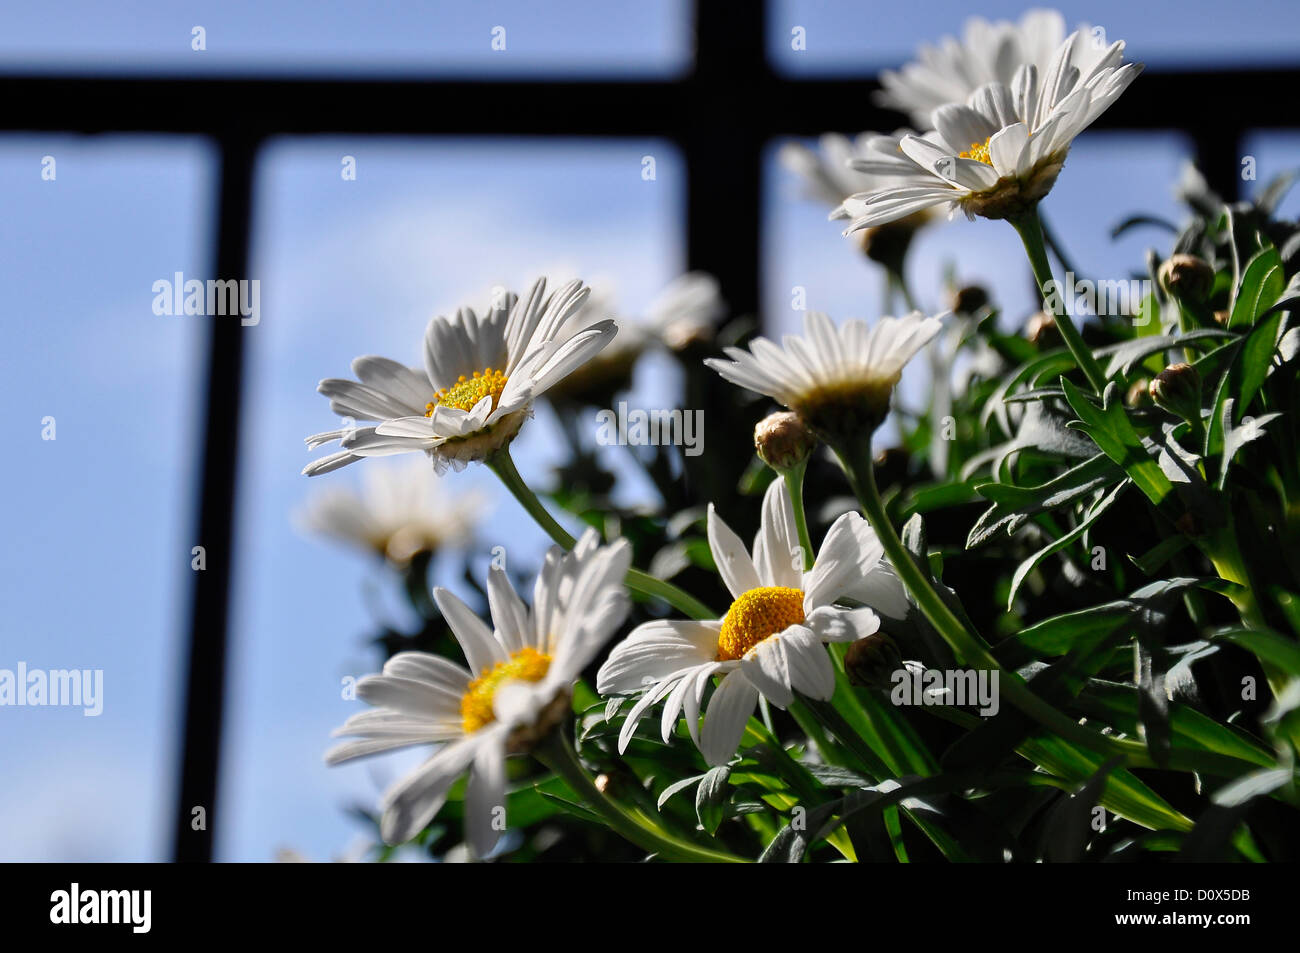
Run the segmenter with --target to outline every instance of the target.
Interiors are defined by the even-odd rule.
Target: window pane
[[[269,4],[258,0],[214,0],[178,5],[170,0],[131,0],[109,4],[96,0],[55,0],[39,4],[6,4],[0,15],[0,57],[8,69],[80,73],[255,74],[382,74],[506,76],[667,75],[684,71],[693,59],[690,0],[640,0],[633,4],[611,4],[597,0],[570,0],[561,4],[506,0],[485,4],[440,0],[430,3],[381,2],[366,4],[289,0]]]
[[[299,470],[322,451],[306,451],[303,437],[338,425],[315,387],[322,377],[349,376],[353,357],[377,353],[418,366],[427,319],[467,304],[481,311],[495,285],[520,290],[537,275],[582,278],[635,314],[682,268],[682,163],[668,144],[648,141],[595,142],[519,140],[294,139],[278,141],[260,158],[253,273],[262,281],[262,322],[249,330],[249,370],[241,465],[232,672],[218,849],[221,860],[267,860],[282,846],[323,861],[364,831],[342,808],[352,803],[373,806],[383,785],[421,750],[327,769],[322,759],[332,730],[359,707],[342,699],[341,679],[374,671],[382,657],[368,642],[381,618],[409,630],[414,620],[387,578],[362,557],[296,531],[291,517],[313,493],[332,487],[357,488],[370,461],[308,480]],[[451,494],[480,489],[493,507],[475,547],[475,577],[482,580],[493,545],[506,545],[511,568],[535,567],[548,542],[483,466],[444,477]],[[512,450],[521,471],[535,485],[548,486],[550,465],[566,456],[558,426],[542,401]],[[438,564],[434,577],[464,596],[466,583]],[[346,182],[339,174],[343,155],[356,157],[357,178]],[[642,178],[644,156],[655,158],[655,179]]]
[[[1127,40],[1127,58],[1156,66],[1198,68],[1230,66],[1293,65],[1300,61],[1300,25],[1292,0],[1243,0],[1228,7],[1210,0],[1151,0],[1140,5],[1116,0],[1070,1],[1047,4],[1063,13],[1070,30],[1082,22],[1104,26],[1110,40]],[[778,70],[797,75],[826,74],[869,75],[884,67],[895,67],[912,58],[919,43],[935,43],[944,35],[960,35],[965,21],[974,14],[993,20],[1016,20],[1033,5],[1020,0],[989,0],[974,7],[966,0],[933,0],[925,5],[923,17],[908,5],[863,3],[858,0],[771,0],[768,29],[769,57]],[[806,49],[792,50],[792,30],[803,27]]]
[[[1300,131],[1272,131],[1249,134],[1243,141],[1243,160],[1254,158],[1254,178],[1246,178],[1242,185],[1242,198],[1256,197],[1270,182],[1283,173],[1294,173],[1300,170]],[[1300,188],[1292,187],[1276,210],[1276,218],[1295,220],[1300,217]],[[1243,176],[1248,175],[1249,166],[1244,164],[1242,170]]]
[[[0,180],[9,227],[0,232],[0,257],[6,262],[6,335],[0,363],[9,405],[5,463],[0,475],[6,506],[6,544],[0,552],[0,603],[4,608],[0,669],[102,671],[102,714],[88,718],[81,707],[0,707],[0,763],[8,768],[0,793],[0,860],[55,861],[164,860],[169,854],[193,539],[193,471],[206,330],[203,318],[154,314],[154,281],[206,274],[215,164],[208,146],[195,140],[5,136],[0,139]]]

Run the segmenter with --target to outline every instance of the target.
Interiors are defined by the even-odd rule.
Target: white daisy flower
[[[660,344],[673,347],[702,336],[708,337],[724,310],[717,280],[701,271],[682,274],[662,290],[646,309],[644,316],[619,316],[617,337],[610,345],[554,386],[549,393],[553,401],[587,401],[600,405],[612,399],[613,392],[630,387],[633,368],[644,353]],[[561,332],[562,336],[583,332],[616,311],[607,283],[604,292],[596,292],[569,318]]]
[[[397,566],[405,566],[418,552],[432,552],[465,544],[486,507],[483,495],[474,491],[451,494],[443,481],[433,474],[425,461],[415,459],[366,468],[359,491],[340,487],[328,487],[310,497],[294,519],[302,530],[325,536],[379,555]]]
[[[779,148],[778,159],[782,165],[799,177],[803,184],[806,196],[834,208],[850,195],[874,190],[890,183],[890,178],[858,170],[849,166],[852,160],[866,156],[866,147],[875,136],[866,132],[852,139],[836,133],[827,133],[818,138],[818,149],[812,149],[800,142],[786,142]]]
[[[646,309],[646,324],[656,339],[672,349],[679,350],[695,342],[711,340],[715,329],[726,313],[726,305],[716,278],[706,272],[694,271],[680,275],[663,288]]]
[[[493,811],[505,805],[506,756],[528,750],[562,720],[570,705],[570,686],[624,619],[630,606],[622,581],[631,563],[630,545],[624,540],[602,548],[596,531],[589,529],[568,554],[553,546],[536,581],[531,611],[519,598],[503,570],[492,568],[487,584],[494,628],[489,628],[464,602],[443,588],[433,592],[438,605],[465,654],[468,669],[439,656],[418,652],[403,652],[388,660],[382,672],[357,682],[357,697],[377,707],[350,717],[334,735],[355,737],[326,753],[330,764],[412,745],[441,743],[430,759],[390,788],[384,796],[381,835],[388,844],[404,843],[423,829],[440,810],[453,783],[468,770],[470,776],[466,796],[466,831],[470,845],[480,857],[490,852],[498,840]]]
[[[946,104],[963,102],[981,86],[995,81],[1010,86],[1020,65],[1034,65],[1041,76],[1049,68],[1052,57],[1066,37],[1065,19],[1057,10],[1033,9],[1026,12],[1017,23],[1005,20],[991,22],[978,16],[967,19],[961,40],[947,35],[936,45],[922,44],[917,58],[897,71],[883,70],[880,79],[883,88],[875,97],[880,105],[907,113],[919,130],[932,129],[932,111]],[[1088,39],[1076,52],[1076,64],[1085,74],[1105,55],[1107,48],[1100,33],[1083,24],[1077,30]]]
[[[1097,59],[1089,48],[1089,41],[1076,31],[1059,46],[1045,71],[1031,63],[1018,66],[1010,83],[992,82],[979,87],[962,102],[950,102],[933,110],[934,130],[923,135],[879,136],[866,143],[867,156],[853,161],[854,168],[897,178],[894,185],[849,196],[832,215],[853,220],[845,234],[891,222],[928,208],[947,206],[950,216],[960,208],[968,217],[1011,218],[1028,211],[1052,189],[1074,139],[1109,107],[1141,72],[1141,64],[1122,64],[1124,44],[1116,41]]]
[[[770,397],[801,416],[805,423],[834,448],[844,438],[869,435],[883,420],[888,411],[890,397],[906,363],[943,327],[940,320],[914,312],[902,318],[883,317],[872,326],[857,318],[837,327],[825,313],[807,312],[804,336],[786,335],[782,347],[761,336],[750,341],[749,350],[733,347],[724,349],[729,359],[711,358],[705,363],[732,383]]]
[[[658,620],[641,625],[613,649],[598,673],[597,691],[610,695],[644,692],[626,716],[618,743],[623,752],[648,708],[666,699],[660,723],[663,740],[667,741],[683,713],[690,733],[709,765],[725,765],[735,753],[760,694],[782,709],[791,704],[795,691],[817,700],[829,700],[835,691],[835,673],[824,643],[853,641],[877,631],[880,619],[871,608],[844,609],[832,603],[850,597],[868,605],[885,600],[895,609],[902,586],[882,558],[882,547],[869,525],[856,513],[845,513],[830,528],[812,569],[804,572],[793,511],[784,481],[776,480],[765,494],[760,528],[750,553],[710,505],[708,516],[708,538],[714,561],[734,600],[724,618],[717,621]],[[704,690],[715,675],[722,679],[709,702],[702,730],[698,723]]]
[[[366,457],[417,451],[427,452],[438,472],[482,460],[511,441],[531,411],[533,400],[600,351],[617,334],[614,320],[601,320],[569,336],[560,333],[565,322],[581,307],[590,292],[580,281],[570,281],[547,298],[545,279],[539,279],[523,298],[505,294],[481,316],[468,308],[460,309],[454,318],[435,316],[426,329],[423,369],[411,368],[381,357],[360,357],[352,364],[359,381],[326,379],[317,390],[331,399],[331,410],[353,422],[353,426],[307,437],[309,448],[338,440],[342,449],[315,461],[302,471],[309,476],[327,472]],[[356,427],[355,421],[376,421],[376,426]]]
[[[843,135],[831,133],[821,136],[816,150],[797,142],[786,142],[777,156],[783,165],[801,178],[807,197],[830,206],[840,218],[839,207],[851,195],[872,192],[898,185],[901,181],[893,177],[860,170],[851,166],[853,160],[868,158],[868,146],[878,135],[864,133],[851,140]],[[922,209],[913,215],[874,229],[863,229],[858,234],[863,253],[899,273],[914,232],[935,217],[931,209]]]

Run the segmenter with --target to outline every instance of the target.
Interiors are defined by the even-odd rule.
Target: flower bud
[[[1131,408],[1135,408],[1150,405],[1152,401],[1149,392],[1150,381],[1145,377],[1137,379],[1133,382],[1126,394],[1125,405]]]
[[[893,639],[881,631],[852,642],[848,647],[844,661],[845,669],[852,684],[878,688],[887,688],[892,685],[894,673],[902,668],[901,656]]]
[[[1214,286],[1215,276],[1214,269],[1205,261],[1197,256],[1184,254],[1175,254],[1161,264],[1156,275],[1162,287],[1173,297],[1191,303],[1203,303],[1209,296]]]
[[[904,484],[907,479],[911,462],[911,454],[903,447],[894,446],[884,448],[878,452],[874,459],[874,467],[877,481],[881,487],[896,484]]]
[[[804,463],[819,443],[816,438],[796,413],[785,411],[772,414],[760,421],[755,427],[754,436],[755,447],[759,457],[774,470],[783,471],[792,469]]]
[[[1055,319],[1052,315],[1045,312],[1039,311],[1028,320],[1025,331],[1027,339],[1032,343],[1040,347],[1051,347],[1061,343],[1060,333],[1056,325]]]
[[[974,315],[989,305],[989,296],[987,291],[979,285],[967,285],[953,292],[950,299],[950,309],[959,314]]]
[[[915,232],[933,217],[931,210],[926,209],[893,222],[860,230],[855,234],[861,250],[870,259],[897,273],[902,271],[903,264]]]
[[[1149,388],[1149,393],[1152,399],[1157,405],[1190,421],[1200,420],[1201,410],[1201,383],[1199,374],[1192,365],[1185,363],[1178,363],[1168,367],[1153,379]]]

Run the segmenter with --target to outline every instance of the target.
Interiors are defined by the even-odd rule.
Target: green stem
[[[1066,253],[1056,234],[1045,217],[1039,212],[1040,227],[1047,247],[1055,256],[1058,262],[1065,272],[1079,275],[1078,271]]]
[[[638,847],[672,861],[710,863],[745,863],[745,859],[729,853],[697,846],[651,826],[639,819],[598,789],[587,774],[563,731],[557,731],[533,754],[565,782],[571,790],[618,834]]]
[[[657,597],[695,620],[714,620],[722,618],[715,611],[693,596],[674,585],[635,568],[630,568],[625,579],[626,585],[632,590],[648,596]]]
[[[552,516],[519,474],[507,447],[503,447],[486,460],[488,466],[552,540],[566,550],[574,548],[575,540]],[[636,592],[658,598],[694,619],[717,619],[718,615],[702,602],[674,585],[635,568],[630,568],[625,579],[626,586]]]
[[[1036,205],[1018,218],[1007,219],[1021,237],[1046,308],[1050,308],[1056,324],[1067,347],[1097,394],[1101,394],[1105,389],[1106,377],[1066,310],[1062,294],[1051,291],[1056,286],[1044,244],[1043,230]]]
[[[803,486],[808,460],[806,459],[792,468],[777,471],[784,480],[791,499],[802,556],[803,567],[806,572],[812,568],[815,555],[807,525],[803,496]]]
[[[577,541],[550,514],[520,475],[506,445],[486,459],[486,463],[540,527],[550,536],[552,540],[566,550],[571,550]]]
[[[919,310],[905,278],[901,264],[897,269],[886,267],[887,279],[900,293],[906,308],[909,312]],[[885,313],[892,313],[891,310]]]

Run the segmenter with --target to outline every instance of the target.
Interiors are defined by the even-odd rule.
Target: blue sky
[[[0,12],[0,63],[40,71],[230,73],[234,72],[518,75],[527,73],[661,75],[682,71],[690,61],[689,0],[645,0],[620,4],[591,0],[540,3],[535,0],[483,0],[479,2],[372,0],[363,4],[341,0],[211,0],[179,2],[172,0],[55,0],[38,4],[6,4]],[[203,27],[205,50],[194,50],[194,27]]]
[[[943,35],[960,35],[963,22],[974,14],[990,19],[1018,19],[1023,11],[1036,6],[1060,9],[1071,27],[1084,22],[1105,27],[1110,39],[1126,39],[1130,55],[1154,66],[1203,68],[1207,66],[1293,64],[1300,44],[1300,21],[1293,0],[1239,0],[1228,5],[1220,0],[1145,0],[1141,4],[1112,0],[1027,3],[1016,0],[926,0],[922,5],[852,0],[773,0],[769,17],[769,55],[782,69],[794,74],[869,72],[903,63],[920,42],[934,43]],[[793,27],[803,27],[807,48],[797,52],[790,47]]]
[[[430,315],[467,303],[479,306],[497,283],[518,288],[539,273],[582,276],[633,314],[684,266],[681,165],[665,141],[302,139],[274,140],[258,161],[252,276],[262,281],[262,321],[249,334],[222,813],[213,820],[222,859],[264,860],[285,845],[322,860],[346,848],[360,830],[340,809],[351,800],[372,801],[402,758],[326,770],[320,759],[331,729],[355,708],[339,699],[340,678],[367,672],[375,658],[365,643],[378,615],[400,621],[405,608],[382,574],[358,556],[297,534],[290,516],[320,482],[355,483],[347,470],[308,481],[298,473],[310,457],[301,440],[334,420],[314,387],[321,377],[345,375],[354,355],[373,352],[417,363],[419,338]],[[7,346],[0,353],[9,465],[0,472],[10,543],[0,550],[0,666],[103,668],[106,710],[98,719],[61,709],[0,709],[0,763],[17,766],[0,789],[0,860],[163,859],[167,852],[190,567],[194,466],[205,335],[198,319],[154,316],[151,283],[176,271],[203,277],[209,264],[214,154],[198,139],[0,135],[0,193],[7,213],[0,240],[6,282]],[[674,71],[687,50],[679,3],[635,3],[635,30],[586,4],[485,3],[463,11],[380,5],[381,15],[357,18],[338,5],[222,5],[130,4],[108,18],[101,3],[9,6],[0,15],[0,69],[124,65],[121,48],[168,69],[173,25],[208,20],[239,49],[205,61],[204,70],[324,62],[346,72],[425,50],[446,68],[475,69],[480,25],[500,19],[519,58],[493,59],[491,68],[578,71],[618,59],[627,70]],[[1105,230],[1130,210],[1177,215],[1170,189],[1186,147],[1177,137],[1094,134],[1079,141],[1046,210],[1080,265],[1098,276],[1125,277],[1159,233],[1141,232],[1116,245]],[[810,305],[842,317],[878,314],[879,278],[769,154],[765,165],[763,318],[777,331],[790,325],[790,287],[806,286]],[[922,305],[937,309],[943,267],[989,282],[1012,319],[1032,308],[1021,252],[1009,227],[958,222],[922,234],[908,268]],[[817,3],[798,13],[816,36],[869,39],[884,61],[898,61],[916,37],[958,30],[965,9],[906,24],[882,15],[863,33],[865,4]],[[1196,24],[1198,43],[1270,52],[1296,18],[1278,4],[1266,21],[1236,11],[1222,23],[1183,4],[1181,24]],[[492,493],[496,508],[481,529],[481,550],[504,540],[517,566],[533,562],[545,543],[480,468],[448,478]],[[1087,13],[1144,57],[1162,8],[1105,3]],[[543,477],[556,454],[555,426],[543,407],[519,440],[524,476]],[[1296,162],[1300,134],[1250,138],[1262,180]],[[674,382],[660,364],[642,368],[636,398],[656,407],[671,401]],[[434,25],[428,47],[410,37],[413,16]],[[343,154],[357,157],[357,181],[338,175]],[[640,159],[656,155],[658,179],[642,181]],[[41,181],[41,158],[56,157],[57,179]],[[57,440],[40,439],[45,416],[56,417]]]

